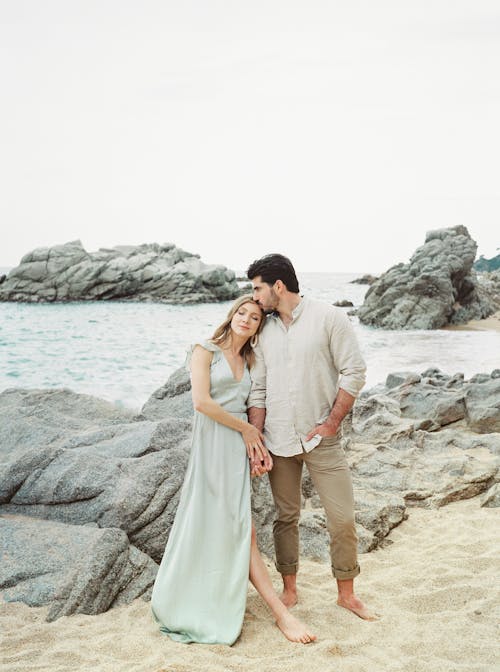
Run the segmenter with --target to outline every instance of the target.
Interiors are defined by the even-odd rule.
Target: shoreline
[[[435,509],[411,508],[409,518],[392,531],[384,548],[360,556],[362,572],[356,583],[357,592],[373,609],[382,613],[381,621],[368,623],[335,605],[336,589],[327,563],[303,560],[299,574],[299,603],[292,613],[308,623],[318,636],[318,643],[305,646],[288,642],[273,623],[269,611],[250,585],[242,634],[234,646],[175,643],[158,631],[150,615],[149,603],[139,599],[96,616],[78,615],[60,618],[51,624],[43,621],[48,607],[31,608],[21,603],[2,603],[0,626],[3,632],[2,660],[4,672],[23,672],[42,669],[54,672],[85,672],[90,669],[106,672],[166,672],[197,669],[224,672],[236,669],[249,672],[271,669],[278,672],[322,671],[357,672],[362,669],[389,672],[437,672],[469,669],[478,672],[491,672],[497,660],[496,642],[500,588],[495,579],[500,567],[500,529],[497,509],[480,507],[480,497],[475,497]],[[271,561],[266,560],[275,588],[280,589],[280,579]]]
[[[492,331],[500,333],[500,311],[497,311],[488,317],[480,320],[472,320],[466,323],[458,325],[447,325],[441,329],[452,331]]]

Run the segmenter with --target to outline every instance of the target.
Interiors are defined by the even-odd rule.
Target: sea
[[[210,337],[218,324],[223,321],[233,301],[192,305],[172,305],[157,303],[96,301],[55,304],[35,304],[0,302],[0,392],[8,388],[66,388],[110,401],[122,407],[138,411],[156,389],[162,386],[173,372],[183,365],[189,345],[198,339]],[[461,371],[467,379],[479,372],[489,373],[500,366],[500,333],[490,331],[416,330],[404,331],[382,330],[362,325],[356,316],[350,316],[367,365],[367,389],[384,382],[391,371],[411,371],[420,373],[433,366],[450,375]],[[332,303],[343,300],[351,301],[356,308],[361,305],[368,286],[351,283],[362,273],[297,273],[302,293]],[[0,275],[10,269],[0,269]]]

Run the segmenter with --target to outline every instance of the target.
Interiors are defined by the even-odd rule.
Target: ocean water
[[[138,411],[150,396],[184,361],[187,348],[196,339],[209,337],[215,328],[224,318],[232,302],[189,306],[174,306],[165,304],[114,302],[81,302],[66,304],[34,304],[0,303],[0,391],[12,387],[35,388],[67,388],[99,397]],[[489,372],[500,366],[500,335],[492,332],[436,330],[432,331],[384,331],[361,325],[356,317],[351,317],[367,366],[367,388],[385,380],[388,373],[401,370],[420,372],[433,365],[448,373],[463,372],[467,378],[478,372]],[[368,287],[350,283],[361,274],[333,273],[299,273],[301,292],[331,302],[346,299],[359,306]]]

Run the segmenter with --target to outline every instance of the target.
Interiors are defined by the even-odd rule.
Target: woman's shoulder
[[[217,358],[221,352],[220,348],[210,340],[201,339],[193,342],[188,348],[186,355],[185,365],[189,370],[193,353],[197,347],[201,347],[206,351],[212,354],[212,359],[214,356]]]
[[[220,352],[220,347],[214,343],[210,340],[206,339],[202,339],[195,341],[191,344],[190,349],[193,350],[196,346],[200,346],[206,350],[210,352]]]

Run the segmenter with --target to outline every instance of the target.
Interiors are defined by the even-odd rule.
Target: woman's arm
[[[267,453],[263,441],[263,436],[260,430],[244,420],[238,418],[222,408],[210,395],[210,369],[213,353],[196,344],[191,357],[191,381],[193,405],[196,410],[206,415],[215,421],[241,433],[249,456],[253,456],[254,450],[262,461]]]

